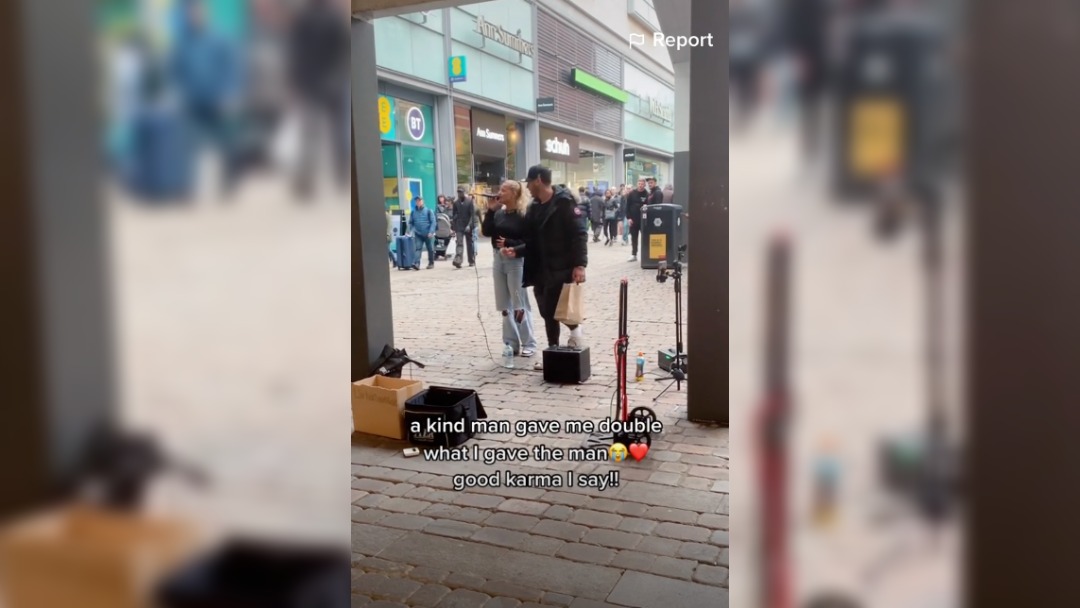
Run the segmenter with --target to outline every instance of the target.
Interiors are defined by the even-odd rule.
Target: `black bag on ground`
[[[413,364],[423,369],[425,365],[409,357],[404,349],[394,349],[391,345],[386,345],[378,359],[374,363],[372,367],[372,375],[380,375],[395,378],[400,378],[403,367],[407,364]]]
[[[479,419],[486,419],[487,415],[477,394],[474,390],[439,387],[433,386],[406,401],[404,409],[404,414],[408,440],[413,444],[428,447],[455,447],[464,443],[475,435],[472,430],[472,423]]]

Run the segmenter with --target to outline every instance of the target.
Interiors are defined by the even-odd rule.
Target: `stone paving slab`
[[[502,549],[477,543],[411,533],[380,552],[379,558],[475,575],[492,580],[513,581],[522,586],[551,591],[577,597],[604,599],[620,579],[620,570],[531,554],[508,554]]]
[[[610,597],[610,601],[618,605],[639,608],[649,608],[658,606],[685,607],[700,607],[727,608],[729,598],[724,590],[716,587],[676,581],[663,577],[635,572],[628,572],[619,582]]]

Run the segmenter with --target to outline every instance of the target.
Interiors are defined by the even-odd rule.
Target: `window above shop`
[[[654,4],[654,0],[627,0],[628,9],[628,14],[642,25],[654,32],[661,31],[660,25]]]

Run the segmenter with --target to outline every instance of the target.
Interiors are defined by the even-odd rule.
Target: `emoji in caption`
[[[614,443],[609,450],[609,459],[615,462],[620,462],[626,459],[628,451],[626,446],[620,443]]]

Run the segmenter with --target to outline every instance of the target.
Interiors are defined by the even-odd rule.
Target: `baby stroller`
[[[449,244],[453,234],[451,227],[450,217],[444,213],[437,214],[437,227],[434,239],[434,246],[436,258],[440,258],[447,259]]]

